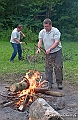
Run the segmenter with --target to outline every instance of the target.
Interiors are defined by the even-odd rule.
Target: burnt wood
[[[21,91],[25,89],[28,89],[30,85],[28,79],[24,77],[24,80],[18,83],[17,83],[10,85],[10,91],[12,92],[16,92]]]

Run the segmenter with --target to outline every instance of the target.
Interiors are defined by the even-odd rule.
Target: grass
[[[17,55],[15,59],[13,64],[13,62],[10,62],[10,58],[13,51],[12,47],[10,43],[11,42],[1,41],[0,42],[0,57],[1,55],[0,60],[0,76],[3,74],[20,73],[26,73],[27,70],[32,69],[38,69],[38,66],[40,71],[42,69],[43,70],[42,66],[43,68],[43,65],[41,63],[37,65],[37,63],[32,62],[32,64],[31,64],[26,60],[26,54],[30,54],[29,55],[33,54],[33,56],[36,52],[37,48],[34,49],[34,43],[28,43],[27,45],[23,44],[22,46],[24,59],[25,59],[24,61],[20,61],[19,62],[18,57]]]
[[[77,82],[78,80],[78,50],[77,46],[78,42],[64,42],[63,44],[62,42],[63,50],[63,56],[64,70],[63,69],[64,80],[69,80],[73,82]]]
[[[39,61],[35,62],[31,62],[29,63],[26,58],[26,54],[29,55],[33,54],[34,55],[37,49],[38,48],[34,47],[34,43],[29,43],[26,45],[24,44],[22,45],[23,51],[24,60],[22,61],[18,61],[18,56],[16,56],[15,61],[14,63],[10,62],[9,60],[11,56],[13,50],[12,49],[11,45],[9,41],[0,41],[0,76],[4,76],[6,73],[6,75],[10,74],[19,73],[23,74],[27,72],[27,70],[32,69],[37,70],[41,72],[44,72],[44,60],[42,60],[42,56],[44,56],[43,53],[39,53],[41,54],[37,57],[39,57]],[[73,81],[73,82],[77,82],[78,78],[78,43],[76,42],[62,42],[63,50],[63,66],[64,64],[63,72],[64,80]],[[35,44],[37,44],[36,42]]]

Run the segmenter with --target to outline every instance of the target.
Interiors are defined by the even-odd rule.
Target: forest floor
[[[54,91],[58,91],[64,94],[66,95],[63,97],[65,101],[65,107],[63,109],[57,110],[58,114],[59,112],[60,114],[64,119],[65,120],[78,120],[78,83],[75,83],[70,81],[70,83],[67,79],[67,81],[63,81],[63,88],[62,90],[58,90],[57,86],[55,81],[54,80],[53,88],[50,90]],[[9,107],[3,107],[3,109],[0,105],[0,120],[28,120],[29,107],[25,109],[25,111],[24,112],[20,112],[17,110],[15,110]],[[19,78],[23,75],[18,75],[14,74],[16,75],[12,74],[14,75],[6,75],[4,78],[0,77],[0,104],[3,100],[3,99],[1,95],[5,90],[6,92],[6,88],[5,87],[9,86],[14,79],[21,79]],[[51,106],[52,101],[51,97],[48,96],[46,100],[50,103]],[[10,82],[9,80],[11,79],[12,81]]]

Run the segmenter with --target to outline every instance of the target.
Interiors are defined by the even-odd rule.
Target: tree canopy
[[[42,24],[43,20],[46,18],[50,18],[52,20],[53,24],[53,26],[57,27],[62,32],[63,36],[63,38],[65,38],[69,39],[69,38],[74,41],[77,41],[78,31],[78,0],[46,0],[19,0],[21,1],[17,0],[0,0],[0,17],[1,15],[0,22],[0,30],[5,29],[11,28],[16,26],[16,25],[21,23],[22,24],[36,32],[37,31],[38,31],[43,27]]]

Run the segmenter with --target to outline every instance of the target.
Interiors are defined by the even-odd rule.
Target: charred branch
[[[18,110],[23,112],[26,106],[29,101],[30,97],[29,95],[26,95],[24,102],[19,106]]]

